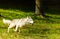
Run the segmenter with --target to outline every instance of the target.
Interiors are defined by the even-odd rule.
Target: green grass
[[[9,9],[11,10],[7,9],[0,9],[0,14],[4,17],[0,17],[0,39],[60,39],[60,16],[56,14],[51,14],[47,13],[45,14],[51,17],[48,18],[42,18],[39,16],[33,16],[34,12],[22,12],[24,11]],[[15,29],[13,27],[10,31],[10,33],[7,33],[7,31],[8,25],[3,24],[2,20],[3,18],[7,19],[10,19],[23,18],[27,16],[31,16],[33,18],[34,22],[34,24],[32,25],[28,24],[30,25],[25,25],[25,27],[23,27],[19,30],[21,30],[20,32],[16,32],[12,31]],[[5,18],[5,17],[6,17],[7,18]]]

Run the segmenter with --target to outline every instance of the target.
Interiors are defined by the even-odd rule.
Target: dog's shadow
[[[7,26],[0,26],[0,29],[7,29]]]

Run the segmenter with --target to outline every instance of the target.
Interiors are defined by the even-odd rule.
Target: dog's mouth
[[[34,25],[32,23],[29,24]]]

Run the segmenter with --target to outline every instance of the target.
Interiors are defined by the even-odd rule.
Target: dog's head
[[[31,17],[27,17],[27,22],[30,22],[28,23],[33,24],[34,22],[32,18]]]

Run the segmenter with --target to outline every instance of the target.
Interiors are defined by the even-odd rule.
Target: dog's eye
[[[29,21],[28,19],[27,21]]]

